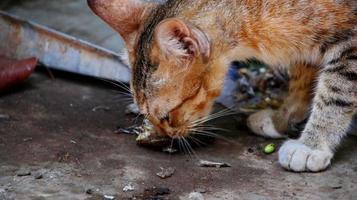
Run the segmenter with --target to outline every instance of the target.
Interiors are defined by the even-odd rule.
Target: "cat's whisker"
[[[124,105],[128,105],[134,102],[130,101],[132,100],[126,99],[128,100],[122,99],[124,100],[119,100],[115,103],[119,103]]]
[[[109,90],[114,93],[113,95],[121,96],[122,95],[133,97],[132,93],[127,91],[128,90],[120,91],[114,89]]]
[[[196,158],[197,160],[198,158],[198,157],[193,149],[187,140],[183,137],[182,138],[183,144],[184,144],[189,154],[191,160]]]
[[[122,82],[114,82],[112,83],[117,83],[115,84],[119,87],[120,86],[122,86],[123,89],[126,89],[127,92],[131,94],[132,93],[130,88],[131,87],[126,84]]]
[[[170,149],[173,149],[174,139],[175,138],[171,138]],[[172,153],[169,153],[169,159],[171,160],[172,157],[171,156]]]
[[[213,116],[225,114],[235,114],[238,112],[229,108],[225,108],[227,109],[224,109],[215,113],[208,115],[209,116]]]
[[[134,124],[138,123],[137,122],[137,121],[141,115],[141,113],[138,113],[134,120]]]
[[[198,125],[197,127],[210,128],[217,128],[213,125],[206,124],[202,125]]]
[[[179,139],[179,140],[182,144],[184,151],[184,153],[189,155],[190,159],[192,159],[192,156],[190,151],[186,145],[185,140],[184,142],[184,137],[180,136]]]
[[[181,144],[184,154],[189,155],[190,159],[192,159],[192,156],[190,151],[187,147],[184,141],[182,136],[181,135],[178,139],[180,145]]]
[[[147,117],[149,117],[147,115],[143,115],[143,124],[144,122],[144,121],[148,119]]]
[[[233,112],[225,112],[227,113],[222,113],[214,115],[207,116],[200,119],[196,120],[192,122],[191,121],[191,125],[198,125],[203,124],[209,121],[219,118],[227,116],[237,114]]]
[[[209,121],[213,121],[212,120],[224,117],[231,115],[232,114],[226,114],[224,115],[212,117],[206,118],[208,119],[203,119],[194,123],[191,124],[193,125],[200,125],[205,123]]]
[[[112,98],[117,99],[133,99],[133,97],[125,94],[117,94]]]
[[[229,132],[229,130],[227,129],[217,127],[209,126],[196,126],[191,128],[195,128],[203,130],[220,131]]]
[[[131,97],[125,96],[127,97],[120,96],[115,99],[120,100],[132,100],[133,102],[133,98]]]
[[[186,155],[186,152],[184,148],[182,146],[182,142],[180,138],[178,138],[179,148],[180,152],[182,152],[183,151]]]
[[[131,91],[129,87],[123,83],[119,82],[115,82],[107,79],[99,78],[97,79],[99,79],[106,82],[118,87],[121,89],[125,90],[126,92],[131,93]]]
[[[211,125],[198,125],[194,126],[189,126],[188,129],[190,132],[201,131],[220,131],[229,132],[229,130],[227,129],[216,127],[215,127]]]
[[[186,136],[191,140],[197,145],[200,147],[203,147],[201,145],[207,146],[207,144],[194,137],[190,136]]]
[[[225,137],[221,135],[219,135],[215,133],[208,131],[196,129],[197,130],[193,130],[192,133],[194,135],[200,135],[207,136],[215,138],[222,139],[226,141],[231,142],[230,140]]]
[[[185,139],[187,138],[182,137],[184,143],[186,143],[187,148],[189,152],[191,151],[193,156],[198,160],[200,160],[198,155],[197,154],[194,150],[190,143]]]
[[[217,112],[203,117],[192,122],[193,124],[197,122],[208,121],[221,117],[231,115],[237,114],[237,111],[231,110],[230,108],[226,108],[226,109],[221,110]]]
[[[143,126],[145,122],[145,120],[149,119],[148,118],[148,114],[146,114],[142,117],[144,117],[142,121],[141,127],[142,126]]]
[[[132,104],[133,102],[133,100],[131,99],[124,99],[126,98],[122,99],[114,100],[117,102],[122,103],[126,105]]]
[[[120,92],[117,91],[118,94],[126,96],[133,98],[133,97],[131,93],[124,92],[118,91]]]
[[[133,100],[131,99],[122,99],[118,101],[121,102],[127,102],[129,104],[133,103]]]
[[[118,101],[121,102],[121,100],[125,100],[124,101],[133,103],[134,101],[132,98],[128,97],[122,97],[124,98],[119,98]]]
[[[192,135],[199,135],[203,136],[208,137],[219,139],[221,139],[227,142],[230,142],[227,138],[220,136],[210,134],[198,132],[196,132]]]

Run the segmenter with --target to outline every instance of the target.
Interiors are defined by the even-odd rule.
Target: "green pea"
[[[269,154],[273,154],[271,153],[275,152],[275,148],[276,148],[275,144],[271,143],[269,144],[267,144],[264,148],[264,153]]]

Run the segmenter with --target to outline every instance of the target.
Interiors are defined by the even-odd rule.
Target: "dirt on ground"
[[[115,133],[117,127],[127,127],[136,123],[140,124],[142,119],[134,115],[125,115],[125,106],[131,102],[128,96],[121,94],[120,90],[108,83],[64,73],[54,72],[56,79],[49,78],[46,73],[37,72],[23,85],[0,96],[0,200],[11,200],[37,200],[54,199],[58,200],[133,199],[187,199],[195,197],[192,192],[199,192],[206,199],[357,199],[357,137],[349,136],[338,152],[332,166],[326,172],[316,173],[294,173],[286,171],[279,166],[276,153],[265,155],[261,149],[267,144],[274,143],[279,147],[282,141],[265,139],[252,135],[244,125],[245,116],[241,115],[230,116],[213,122],[217,127],[228,129],[228,133],[219,133],[223,137],[208,141],[207,145],[198,145],[191,154],[182,152],[170,155],[161,151],[138,146],[135,141],[135,136]],[[199,159],[228,163],[232,167],[220,168],[204,168],[199,166]],[[175,169],[173,175],[163,179],[156,174],[170,167]]]

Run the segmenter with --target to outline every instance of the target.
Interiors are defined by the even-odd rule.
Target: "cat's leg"
[[[279,161],[282,166],[287,169],[298,172],[305,171],[320,171],[325,169],[329,166],[335,150],[339,145],[342,139],[350,127],[353,116],[357,111],[357,48],[345,48],[339,53],[333,53],[336,57],[330,60],[326,66],[321,71],[318,80],[311,115],[305,128],[301,136],[298,140],[290,140],[284,143],[279,152]]]
[[[266,109],[258,112],[252,115],[248,119],[248,125],[253,132],[258,135],[265,136],[263,137],[278,138],[285,137],[284,133],[288,130],[289,127],[303,121],[308,115],[312,97],[312,90],[317,74],[318,69],[317,67],[301,63],[290,68],[289,75],[290,73],[289,91],[288,95],[283,104],[278,110]]]

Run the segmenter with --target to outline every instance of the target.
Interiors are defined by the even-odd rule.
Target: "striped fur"
[[[353,0],[216,0],[170,0],[162,4],[143,3],[138,0],[88,0],[92,9],[123,36],[127,45],[133,74],[132,87],[135,99],[142,113],[148,116],[160,134],[179,137],[188,135],[194,122],[210,113],[215,98],[219,95],[227,69],[228,64],[233,60],[246,60],[254,57],[274,67],[285,68],[291,72],[290,95],[280,110],[257,113],[248,120],[250,126],[255,133],[266,136],[272,133],[275,137],[284,132],[290,126],[301,121],[311,113],[305,129],[299,139],[286,142],[280,150],[279,159],[282,166],[293,171],[318,171],[327,168],[335,150],[348,130],[353,116],[357,110],[357,1]],[[264,131],[269,129],[270,133]]]

